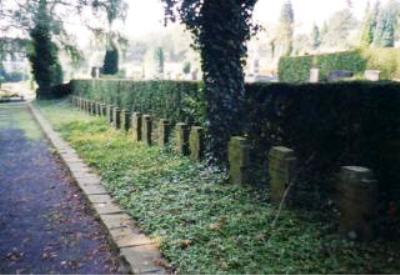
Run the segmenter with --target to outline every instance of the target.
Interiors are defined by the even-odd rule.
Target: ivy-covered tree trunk
[[[210,150],[218,160],[226,161],[227,155],[227,144],[231,136],[240,134],[241,114],[242,102],[245,90],[244,86],[243,59],[246,53],[245,41],[249,36],[249,29],[242,8],[240,1],[228,0],[222,1],[205,1],[202,8],[201,27],[198,38],[201,52],[203,76],[206,89],[206,95],[208,106],[209,131],[211,139],[211,146]]]
[[[162,0],[166,5],[166,18],[175,21],[177,13],[181,20],[194,35],[196,47],[200,50],[202,62],[203,78],[205,83],[208,108],[208,127],[211,140],[210,151],[218,161],[225,161],[227,157],[227,146],[229,139],[232,135],[242,134],[240,130],[242,116],[241,111],[244,93],[244,78],[243,67],[247,50],[245,42],[249,39],[253,27],[251,20],[254,6],[257,0],[186,0],[179,1],[172,0]]]

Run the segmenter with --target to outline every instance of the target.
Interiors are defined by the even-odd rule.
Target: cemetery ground
[[[156,240],[168,262],[163,264],[180,273],[214,273],[218,272],[237,273],[398,273],[400,269],[400,245],[399,241],[385,240],[382,236],[373,241],[365,242],[356,242],[348,240],[337,234],[337,217],[330,215],[331,211],[314,212],[303,209],[286,208],[278,215],[277,207],[271,205],[268,201],[267,191],[245,186],[234,185],[227,183],[225,174],[212,167],[192,162],[187,158],[172,153],[172,149],[161,150],[158,146],[149,147],[144,144],[132,141],[131,135],[112,129],[104,118],[92,117],[73,108],[67,101],[38,102],[37,105],[61,135],[69,142],[86,162],[100,173],[107,188],[114,197],[137,222],[143,231]]]
[[[88,206],[86,200],[70,177],[64,166],[57,157],[28,110],[27,104],[22,103],[16,104],[0,104],[0,258],[0,273],[118,273],[118,255],[109,245],[105,231],[101,224],[97,221]]]

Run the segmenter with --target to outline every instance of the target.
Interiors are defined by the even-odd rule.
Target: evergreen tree
[[[391,0],[379,13],[377,23],[376,30],[374,38],[373,43],[375,47],[393,47],[395,40],[395,30],[397,23],[398,7],[397,3],[393,0]]]
[[[102,70],[102,74],[107,75],[114,75],[118,73],[119,69],[119,54],[118,49],[115,44],[111,41],[110,44],[109,48],[107,48],[104,60],[104,62]]]
[[[281,14],[279,22],[278,35],[278,39],[283,55],[287,55],[287,56],[291,54],[293,50],[293,46],[294,24],[294,13],[291,1],[289,0],[284,3],[284,4],[281,11]]]
[[[164,49],[162,47],[158,47],[155,51],[155,57],[157,65],[157,72],[160,77],[162,77],[164,73],[165,59]]]
[[[347,8],[342,10],[335,12],[331,17],[328,22],[327,31],[323,38],[324,46],[335,48],[335,49],[339,47],[343,48],[347,48],[351,42],[348,38],[350,33],[354,28],[354,26],[358,23],[350,9]]]
[[[321,36],[320,31],[317,25],[315,23],[312,30],[311,38],[312,40],[312,46],[313,50],[315,50],[319,48],[321,44]]]
[[[361,46],[369,46],[373,43],[376,29],[377,25],[377,21],[379,13],[380,6],[380,2],[378,1],[377,1],[372,11],[370,8],[370,2],[368,2],[365,14],[364,22],[363,23],[361,33],[361,37],[360,42]]]
[[[30,35],[32,42],[32,48],[29,54],[29,59],[31,63],[33,76],[39,87],[37,93],[38,98],[51,98],[51,87],[62,83],[63,79],[63,75],[61,66],[58,60],[58,47],[52,42],[51,27],[51,18],[49,15],[47,7],[47,0],[40,0],[35,21],[34,28],[30,31]]]

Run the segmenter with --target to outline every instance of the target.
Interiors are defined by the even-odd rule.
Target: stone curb
[[[153,241],[142,233],[135,224],[135,221],[128,215],[113,200],[103,186],[101,178],[90,169],[78,155],[74,149],[55,132],[50,124],[36,107],[29,103],[28,106],[33,116],[40,126],[47,138],[55,148],[58,154],[68,168],[75,181],[87,198],[91,206],[96,213],[107,230],[109,238],[118,249],[121,258],[128,267],[130,273],[139,274],[164,274],[168,273],[164,268],[156,265],[156,263],[165,262],[158,248]]]

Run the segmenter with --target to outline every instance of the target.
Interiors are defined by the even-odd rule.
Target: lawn
[[[226,182],[226,176],[216,169],[191,162],[188,158],[175,155],[168,150],[163,151],[158,146],[148,147],[143,144],[133,142],[129,135],[110,128],[105,119],[91,117],[74,109],[65,101],[51,101],[36,103],[51,122],[56,130],[72,145],[86,162],[99,171],[108,189],[145,232],[157,240],[163,253],[173,267],[180,273],[396,273],[400,273],[399,242],[390,242],[379,240],[367,243],[361,243],[345,240],[336,234],[336,225],[328,216],[303,210],[286,209],[281,214],[275,225],[273,222],[276,216],[276,207],[269,204],[266,192],[249,187],[232,185]]]

